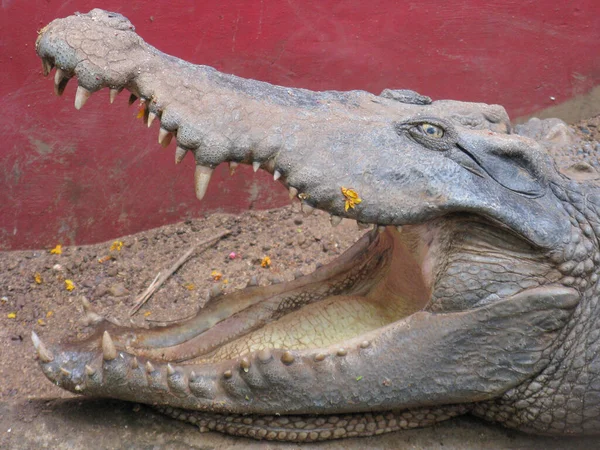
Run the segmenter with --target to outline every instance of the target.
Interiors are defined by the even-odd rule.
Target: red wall
[[[107,1],[101,6],[127,15],[144,39],[166,52],[194,62],[211,65],[225,72],[285,85],[317,89],[364,89],[378,94],[384,88],[411,88],[434,98],[451,98],[504,104],[512,116],[524,115],[560,102],[600,84],[600,0],[562,1],[485,1],[301,0],[172,0],[168,2]],[[264,174],[254,175],[246,168],[230,179],[223,166],[217,170],[202,204],[194,198],[192,157],[176,168],[173,162],[174,143],[165,151],[157,143],[157,124],[148,132],[127,106],[127,96],[123,93],[114,105],[108,105],[108,92],[96,93],[79,113],[72,107],[76,83],[70,83],[63,98],[54,97],[52,80],[41,75],[41,64],[33,49],[37,30],[53,19],[96,7],[99,2],[42,0],[26,2],[6,0],[0,1],[0,96],[2,108],[0,152],[0,249],[46,247],[60,243],[91,243],[217,210],[229,212],[280,205],[288,201],[283,189]]]

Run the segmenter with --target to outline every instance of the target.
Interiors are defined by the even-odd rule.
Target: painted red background
[[[173,0],[168,2],[118,1],[34,1],[0,0],[0,97],[2,108],[0,133],[0,249],[47,247],[60,243],[91,243],[215,211],[235,212],[245,209],[280,205],[288,201],[283,188],[264,173],[255,175],[247,167],[230,179],[224,166],[217,169],[204,202],[195,200],[191,157],[176,167],[173,162],[174,143],[165,151],[157,143],[157,124],[149,132],[128,108],[125,93],[111,106],[106,93],[96,93],[79,113],[72,107],[76,83],[70,83],[63,98],[54,97],[51,78],[44,78],[33,48],[37,30],[55,18],[98,7],[123,13],[133,22],[142,38],[165,52],[230,73],[285,85],[316,89],[364,89],[378,94],[384,88],[410,88],[435,98],[448,98],[504,104],[512,116],[524,115],[562,101],[600,84],[600,1],[483,1],[303,0]]]

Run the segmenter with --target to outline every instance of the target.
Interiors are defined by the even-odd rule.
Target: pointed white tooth
[[[134,369],[138,369],[139,365],[139,361],[138,363],[137,357],[134,357],[131,363],[131,368]]]
[[[39,358],[42,362],[47,363],[51,362],[55,359],[52,354],[45,346],[36,333],[32,330],[32,341],[35,348],[38,354]]]
[[[116,97],[119,93],[119,90],[117,89],[111,88],[109,91],[109,100],[111,104],[113,104]]]
[[[60,371],[63,375],[68,377],[69,376],[71,375],[71,372],[68,370],[62,367],[60,367]]]
[[[58,68],[57,68],[54,79],[55,85],[59,85],[65,77],[66,76],[65,73],[62,69]]]
[[[313,213],[314,209],[314,207],[313,207],[307,203],[303,202],[301,204],[301,209],[304,214],[308,216],[309,215]]]
[[[162,142],[164,139],[169,133],[169,131],[161,127],[159,130],[158,140],[159,144],[162,144]]]
[[[338,226],[341,222],[342,221],[342,217],[334,215],[331,215],[330,220],[331,225],[334,227]]]
[[[298,195],[298,191],[297,189],[293,187],[289,187],[289,197],[290,199],[294,199]]]
[[[85,365],[85,371],[87,376],[93,376],[96,372],[96,370],[90,366],[89,365]]]
[[[147,124],[147,126],[149,129],[151,125],[155,118],[157,117],[155,113],[151,112],[149,112]]]
[[[169,145],[173,137],[173,133],[162,128],[160,128],[159,132],[158,141],[161,146],[165,148]]]
[[[178,164],[183,160],[186,155],[188,151],[188,150],[182,148],[178,146],[176,149],[175,156],[175,163]]]
[[[109,361],[114,360],[117,356],[117,351],[113,342],[108,332],[109,331],[104,331],[102,339],[102,344],[103,358],[105,361]]]
[[[43,58],[42,61],[43,71],[43,75],[46,76],[49,74],[53,67],[53,64],[49,61]]]
[[[150,361],[147,361],[146,366],[145,365],[147,373],[151,373],[155,370],[153,365],[152,365]]]
[[[239,164],[237,162],[231,161],[229,163],[229,170],[230,176],[232,176],[234,175],[237,168]]]
[[[54,80],[54,91],[57,96],[61,96],[62,95],[62,91],[60,87],[61,82],[66,78],[66,74],[65,73],[62,69],[58,68],[56,69]]]
[[[273,176],[273,177],[275,181],[279,179],[281,177],[281,173],[277,170],[275,170]]]
[[[209,167],[200,165],[196,165],[195,176],[195,190],[196,196],[198,200],[202,200],[207,190],[213,171],[213,169]]]
[[[380,233],[384,232],[386,227],[381,225],[378,225],[376,228],[378,233]]]
[[[252,165],[254,172],[257,172],[259,169],[261,165],[262,164],[258,161],[254,161]]]
[[[169,362],[167,365],[167,374],[170,376],[174,375],[176,372],[175,370]]]
[[[401,233],[402,231],[402,227],[403,226],[399,225],[397,226],[396,227],[397,231]]]
[[[91,92],[81,86],[78,86],[76,93],[74,105],[77,110],[81,109],[91,95]]]

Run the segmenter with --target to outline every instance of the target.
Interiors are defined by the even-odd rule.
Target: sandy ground
[[[50,249],[6,252],[0,254],[0,448],[21,449],[37,448],[70,449],[133,448],[137,449],[240,448],[294,448],[298,446],[252,441],[227,437],[216,433],[199,433],[195,427],[163,417],[143,406],[121,402],[75,397],[51,384],[37,367],[30,337],[32,329],[46,342],[77,338],[89,331],[82,319],[81,296],[87,297],[99,313],[121,320],[129,318],[129,310],[137,297],[151,282],[158,272],[171,266],[190,246],[230,229],[232,233],[204,252],[198,252],[161,287],[133,319],[139,324],[144,321],[167,321],[189,316],[204,304],[210,292],[242,289],[253,276],[262,284],[292,279],[298,272],[309,273],[319,264],[333,259],[363,234],[354,223],[345,220],[337,229],[330,226],[328,215],[319,211],[308,217],[301,215],[297,204],[277,210],[248,212],[239,216],[216,215],[167,226],[91,246],[63,247],[61,254],[51,253]],[[600,448],[600,438],[562,439],[529,436],[465,417],[429,428],[367,438],[319,444],[318,448],[510,448],[519,449]],[[596,149],[600,122],[596,117],[573,128]],[[271,259],[270,267],[261,267],[265,256]]]

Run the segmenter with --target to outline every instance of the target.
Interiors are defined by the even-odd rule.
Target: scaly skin
[[[136,35],[130,22],[121,15],[93,9],[90,13],[56,20],[42,30],[35,46],[47,75],[56,66],[56,91],[60,96],[68,79],[76,75],[79,85],[74,105],[79,109],[93,92],[110,87],[111,101],[122,88],[142,99],[146,120],[161,120],[160,142],[164,145],[177,138],[176,162],[191,151],[196,159],[195,190],[202,199],[215,165],[246,163],[270,172],[303,202],[304,209],[320,208],[330,213],[334,225],[342,216],[376,226],[340,258],[312,274],[284,284],[249,288],[212,301],[194,318],[165,328],[135,329],[116,326],[89,312],[97,330],[84,341],[49,347],[33,336],[43,371],[51,381],[74,392],[148,403],[169,415],[198,425],[201,430],[215,430],[262,439],[304,441],[370,435],[427,425],[469,412],[520,430],[546,434],[592,434],[600,432],[600,337],[598,298],[600,192],[595,171],[584,161],[574,161],[577,143],[561,121],[532,121],[512,132],[507,115],[500,106],[429,99],[411,91],[384,91],[380,97],[364,92],[317,92],[285,88],[224,74],[161,53]],[[361,201],[352,203],[345,188],[351,188]]]

